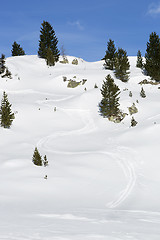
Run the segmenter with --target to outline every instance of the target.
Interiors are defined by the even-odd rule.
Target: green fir
[[[12,46],[12,51],[11,49],[12,55],[13,56],[18,56],[25,55],[25,53],[23,49],[20,45],[21,44],[19,44],[16,42],[14,42]]]
[[[0,74],[3,74],[4,73],[6,68],[5,65],[5,56],[6,55],[2,54],[0,60]]]
[[[38,147],[36,147],[33,154],[32,161],[35,165],[40,166],[42,166],[43,162],[42,163],[42,158],[37,148]]]
[[[48,162],[47,157],[45,154],[43,162],[44,166],[44,167],[48,166]]]
[[[41,25],[40,36],[39,45],[38,56],[42,58],[47,59],[47,54],[49,47],[52,52],[52,55],[54,56],[54,60],[56,63],[59,59],[60,53],[57,46],[58,42],[58,40],[53,29],[53,28],[49,22],[45,21],[43,21],[43,23]]]
[[[107,44],[107,48],[106,53],[104,57],[105,62],[104,67],[107,69],[112,70],[114,69],[115,57],[116,50],[115,46],[114,41],[113,42],[110,38]]]
[[[143,99],[144,98],[146,97],[145,91],[142,86],[141,90],[140,95]]]
[[[117,54],[116,52],[115,63],[115,74],[116,78],[117,78],[124,82],[127,82],[129,78],[129,71],[128,71],[130,67],[129,61],[128,59],[127,52],[121,48],[119,48]]]
[[[0,122],[2,127],[6,128],[10,128],[12,124],[14,117],[15,119],[14,113],[12,113],[11,108],[12,105],[9,103],[7,94],[4,91],[3,93],[3,97],[1,102],[0,113]]]
[[[99,105],[100,107],[100,111],[102,116],[105,117],[117,116],[120,110],[119,109],[119,98],[120,90],[116,84],[114,83],[114,79],[112,78],[110,74],[105,78],[105,81],[103,81],[101,92],[102,96],[102,99]]]
[[[137,60],[136,67],[138,68],[142,68],[143,66],[143,61],[142,57],[141,52],[142,51],[138,50],[137,55]]]

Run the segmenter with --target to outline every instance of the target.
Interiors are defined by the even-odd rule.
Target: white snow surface
[[[160,90],[157,85],[143,85],[147,98],[140,98],[141,87],[138,83],[145,79],[149,79],[140,69],[136,68],[136,57],[129,57],[131,66],[129,83],[124,83],[114,77],[113,72],[103,68],[103,61],[90,63],[78,58],[79,63],[77,66],[70,64],[75,57],[68,57],[69,64],[56,63],[54,67],[46,66],[45,60],[33,55],[7,58],[6,65],[12,73],[12,79],[0,78],[0,97],[5,90],[12,105],[12,109],[15,114],[15,119],[10,129],[0,128],[0,240],[129,240],[159,240],[160,232],[160,160],[159,156],[160,136]],[[136,127],[130,127],[131,116],[127,115],[121,123],[116,124],[100,116],[98,105],[101,99],[100,89],[107,74],[111,74],[121,91],[120,98],[120,108],[128,114],[128,107],[135,103],[139,111],[133,116],[138,123]],[[35,146],[43,157],[46,153],[49,163],[49,167],[37,167],[32,162],[32,157]],[[87,78],[86,83],[73,89],[67,87],[67,82],[63,82],[63,76],[80,81]],[[132,91],[133,97],[129,97],[129,91]],[[99,88],[94,88],[95,82]],[[43,179],[46,174],[49,179]]]

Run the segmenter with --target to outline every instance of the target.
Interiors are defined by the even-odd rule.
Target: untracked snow
[[[33,56],[8,57],[6,64],[12,74],[12,79],[0,78],[0,97],[5,90],[12,105],[12,110],[15,114],[15,119],[10,129],[0,128],[0,240],[129,240],[159,240],[160,232],[160,160],[159,156],[160,134],[160,90],[157,85],[142,85],[146,93],[146,99],[140,96],[141,87],[138,83],[145,79],[149,79],[140,69],[136,68],[136,57],[129,57],[131,66],[129,83],[124,83],[117,79],[114,80],[121,90],[120,97],[120,107],[122,111],[128,114],[122,122],[116,124],[100,116],[98,105],[101,100],[101,94],[100,89],[105,78],[109,74],[114,77],[113,72],[103,68],[103,61],[90,63],[78,58],[78,66],[72,64],[73,57],[68,57],[69,64],[56,63],[55,67],[48,67],[43,59]],[[50,165],[46,167],[35,166],[32,162],[32,156],[36,146],[42,156],[46,155]],[[128,109],[134,102],[139,111],[133,116],[138,123],[136,127],[130,127],[131,119]],[[86,83],[75,88],[67,88],[68,81],[63,81],[63,76],[78,82],[87,79]],[[134,95],[129,98],[129,90]],[[93,87],[97,84],[98,88]],[[48,178],[44,179],[45,174]]]

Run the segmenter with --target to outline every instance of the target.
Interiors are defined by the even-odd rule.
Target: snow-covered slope
[[[117,124],[110,122],[99,115],[98,105],[101,99],[100,89],[105,78],[109,73],[114,77],[113,71],[103,70],[103,61],[90,63],[80,59],[78,66],[71,64],[74,57],[68,57],[70,64],[57,63],[55,67],[47,67],[44,60],[34,56],[9,57],[5,62],[12,74],[12,79],[0,78],[0,97],[5,90],[8,95],[9,100],[12,104],[12,109],[15,113],[15,119],[11,129],[0,128],[0,239],[17,240],[89,240],[94,239],[99,240],[103,239],[107,240],[128,239],[158,240],[160,233],[160,161],[159,157],[160,127],[160,89],[154,85],[143,85],[147,97],[143,99],[140,95],[141,85],[137,84],[148,77],[144,76],[140,69],[136,68],[136,57],[129,57],[131,66],[129,83],[123,83],[119,80],[114,80],[121,90],[120,99],[121,109],[128,114],[128,107],[135,103],[138,110],[134,117],[138,123],[135,128],[130,127],[131,116],[127,115],[121,123]],[[49,163],[49,167],[38,167],[32,164],[32,154],[36,146],[43,157],[46,153]],[[67,88],[68,82],[63,81],[63,76],[78,81],[88,79],[86,83],[75,88]],[[129,98],[129,91],[132,91],[133,96]],[[96,83],[99,88],[93,88]],[[46,174],[48,179],[43,179]]]

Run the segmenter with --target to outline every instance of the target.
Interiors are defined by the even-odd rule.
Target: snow
[[[145,79],[149,79],[140,69],[136,68],[136,57],[129,57],[131,66],[129,83],[124,83],[117,79],[114,80],[121,90],[120,99],[120,108],[128,114],[128,107],[135,103],[138,110],[134,117],[138,123],[136,127],[130,128],[131,115],[127,115],[121,123],[115,124],[100,116],[98,106],[101,99],[100,87],[107,74],[114,76],[113,72],[103,68],[103,61],[90,63],[78,58],[79,65],[70,64],[75,57],[68,56],[69,64],[56,63],[55,67],[47,67],[45,61],[35,56],[21,56],[8,58],[6,64],[12,74],[12,79],[0,78],[0,97],[5,90],[12,105],[12,109],[16,114],[11,129],[0,128],[0,236],[0,240],[104,240],[138,240],[159,240],[160,230],[160,166],[159,155],[160,109],[159,104],[160,98],[158,85],[143,85],[147,98],[140,98],[141,87],[138,83]],[[35,146],[43,157],[46,153],[49,163],[49,167],[37,167],[32,162],[32,157]],[[67,88],[67,82],[63,82],[63,76],[78,81],[87,79],[86,83],[73,89]],[[132,91],[133,97],[129,97],[129,91]],[[94,88],[95,82],[99,88]],[[44,179],[45,174],[48,178]]]

